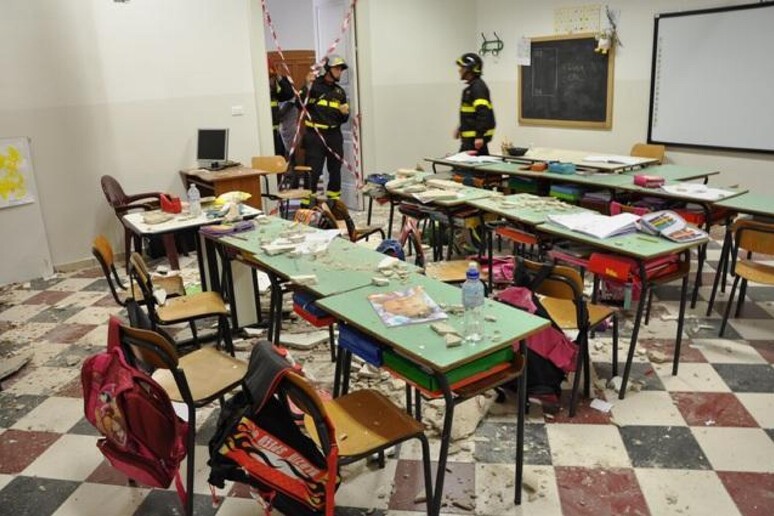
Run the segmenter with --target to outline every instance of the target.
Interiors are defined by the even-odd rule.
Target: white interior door
[[[350,108],[350,120],[342,128],[344,147],[344,158],[354,169],[355,159],[353,141],[353,127],[352,120],[359,112],[357,101],[357,80],[354,32],[354,13],[348,30],[342,37],[334,53],[341,55],[346,61],[349,69],[343,74],[340,85],[346,92]],[[339,37],[343,20],[350,3],[346,0],[314,0],[314,16],[315,44],[318,60],[324,56],[333,41]],[[361,209],[362,202],[357,187],[354,172],[349,170],[346,165],[342,165],[342,199],[350,208]],[[327,183],[327,170],[325,179]]]

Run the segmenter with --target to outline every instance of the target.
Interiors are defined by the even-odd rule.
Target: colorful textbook
[[[643,215],[640,220],[641,231],[654,235],[660,235],[670,240],[681,243],[686,242],[690,242],[704,239],[708,237],[707,233],[697,228],[688,225],[686,221],[679,215],[673,211],[665,210],[650,213]]]

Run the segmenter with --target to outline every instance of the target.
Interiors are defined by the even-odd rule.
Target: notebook
[[[637,230],[637,222],[640,217],[631,213],[623,213],[613,216],[608,216],[595,213],[578,213],[574,214],[549,215],[547,220],[561,227],[597,238],[604,239],[633,232]]]

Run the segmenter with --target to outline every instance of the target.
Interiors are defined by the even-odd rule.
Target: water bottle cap
[[[466,272],[466,276],[468,279],[472,279],[474,280],[479,279],[479,273],[478,264],[475,262],[470,262],[468,266],[468,268]]]

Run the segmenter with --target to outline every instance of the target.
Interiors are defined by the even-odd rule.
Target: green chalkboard
[[[594,36],[588,34],[535,38],[531,39],[531,66],[520,66],[519,97],[519,123],[525,125],[546,125],[608,129],[612,126],[613,48],[606,54],[595,52],[597,42]]]

